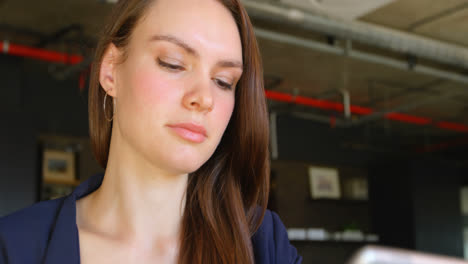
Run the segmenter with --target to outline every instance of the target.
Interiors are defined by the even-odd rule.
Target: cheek
[[[174,89],[169,89],[172,85],[170,80],[166,80],[163,75],[158,75],[157,71],[151,70],[138,70],[135,74],[133,79],[134,95],[136,97],[139,108],[143,108],[143,110],[150,110],[156,108],[161,109],[161,106],[173,101],[176,96]]]
[[[217,120],[220,124],[218,125],[223,126],[219,128],[224,130],[229,122],[230,119],[233,112],[234,104],[234,99],[233,97],[231,98],[227,98],[223,100],[218,104],[216,116],[213,120]]]

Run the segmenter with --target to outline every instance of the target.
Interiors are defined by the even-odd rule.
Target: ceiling
[[[337,90],[342,89],[349,91],[351,104],[371,108],[377,111],[390,111],[396,109],[404,109],[400,112],[415,116],[428,118],[436,122],[449,122],[468,127],[468,84],[429,75],[373,63],[360,59],[343,56],[285,43],[279,43],[270,39],[258,37],[264,64],[267,89],[274,91],[337,102],[341,102],[341,97]],[[51,0],[45,1],[27,0],[0,0],[0,40],[7,39],[14,43],[39,47],[67,52],[78,52],[88,57],[102,24],[112,5],[98,0]],[[319,8],[321,13],[329,11],[332,15],[390,28],[452,44],[468,49],[468,0],[353,0],[353,5],[361,7],[351,10],[342,7],[351,0],[297,0],[303,6],[309,4],[311,10]],[[414,138],[421,138],[421,142],[429,142],[435,144],[453,139],[460,143],[450,147],[467,149],[468,140],[458,140],[468,138],[468,133],[438,128],[434,126],[421,126],[379,119],[364,123],[358,126],[373,127],[376,132],[391,130],[414,142]],[[293,25],[289,25],[253,17],[253,22],[256,27],[309,39],[326,44],[337,40],[330,36]],[[286,109],[291,112],[306,112],[312,115],[327,116],[334,115],[340,117],[340,113],[325,111],[308,107],[288,105]],[[468,73],[468,69],[434,62],[427,63],[440,69],[463,74]],[[399,54],[363,45],[362,50],[386,55],[405,60],[407,54]],[[256,0],[263,3],[291,5],[291,0]],[[271,102],[272,109],[285,109],[283,103]]]

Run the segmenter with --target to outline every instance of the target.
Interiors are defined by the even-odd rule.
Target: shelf
[[[340,243],[378,243],[379,239],[378,235],[374,233],[364,233],[361,231],[356,231],[352,230],[346,231],[335,231],[337,232],[328,231],[322,228],[288,228],[287,230],[290,241],[312,242],[325,243],[323,242]]]
[[[334,204],[353,205],[369,205],[369,200],[348,199],[316,199],[308,198],[309,201],[313,203],[323,203]]]
[[[43,179],[43,183],[47,184],[62,185],[78,186],[80,183],[80,181],[76,180],[67,180],[49,179]]]
[[[377,241],[373,241],[359,240],[361,241],[353,240],[310,240],[299,240],[295,239],[297,240],[290,240],[290,242],[295,243],[322,243],[341,244],[375,244],[379,242]]]
[[[301,246],[332,246],[353,247],[361,247],[367,245],[378,245],[379,243],[380,242],[359,241],[347,241],[325,240],[321,241],[319,240],[290,240],[291,244],[292,244],[297,247]]]
[[[303,243],[301,242],[308,243],[351,243],[379,243],[379,241],[377,240],[370,240],[366,239],[360,240],[355,240],[349,239],[351,240],[347,240],[339,239],[341,240],[329,239],[320,240],[300,239],[290,239],[291,242],[296,242]]]

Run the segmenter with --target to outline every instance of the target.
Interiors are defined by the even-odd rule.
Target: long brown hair
[[[269,168],[268,145],[269,139],[267,110],[263,87],[263,76],[261,60],[253,29],[246,11],[237,0],[219,0],[231,13],[237,24],[242,44],[243,60],[243,73],[235,91],[235,104],[233,114],[219,145],[210,159],[197,170],[189,175],[186,203],[182,223],[181,242],[179,250],[179,263],[196,263],[200,264],[213,263],[254,263],[254,255],[251,242],[251,238],[260,225],[266,209],[269,187]],[[89,121],[91,141],[96,158],[103,168],[107,166],[112,124],[106,120],[105,116],[113,113],[104,113],[102,105],[105,94],[99,82],[100,65],[107,47],[112,43],[117,47],[124,50],[136,25],[154,0],[120,0],[114,9],[97,46],[91,74],[89,93]],[[107,110],[112,111],[112,102],[108,100]]]

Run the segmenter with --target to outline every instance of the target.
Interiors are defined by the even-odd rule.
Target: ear
[[[100,67],[99,80],[102,87],[109,96],[116,97],[117,93],[116,92],[116,69],[117,61],[120,55],[120,52],[116,46],[112,43],[110,43],[103,56],[103,58]]]

